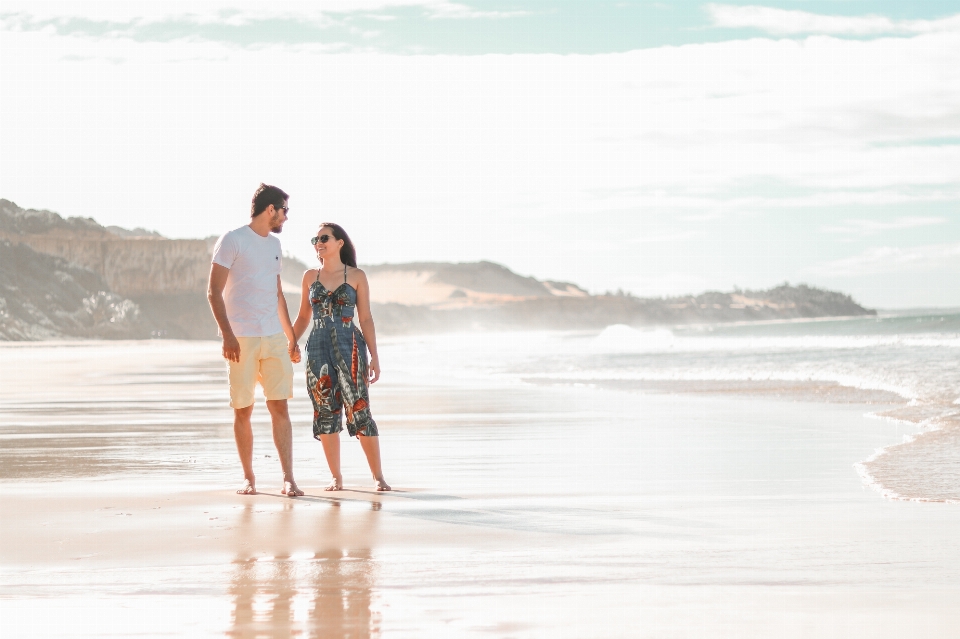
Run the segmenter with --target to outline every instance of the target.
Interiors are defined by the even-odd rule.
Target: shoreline
[[[640,331],[669,330],[684,333],[716,329],[813,325],[833,322],[844,323],[891,320],[939,315],[960,315],[960,308],[878,311],[874,314],[846,315],[827,315],[823,316],[741,320],[714,320],[699,322],[655,322],[607,324],[603,327],[624,326]],[[218,341],[214,333],[203,337],[167,337],[160,335],[140,337],[100,335],[80,336],[63,336],[33,339],[8,339],[0,337],[0,345],[31,344],[111,343],[132,342],[183,342],[194,343]],[[486,326],[472,327],[468,324],[457,324],[450,328],[440,330],[445,335],[465,334],[538,333],[546,332],[561,335],[594,335],[604,330],[593,328],[593,322],[565,326],[552,326],[546,329],[536,324],[512,329],[509,322],[496,322]],[[443,323],[435,323],[421,332],[406,330],[384,332],[382,337],[390,339],[412,338],[434,335]],[[434,311],[428,306],[387,303],[378,305],[386,309],[396,307],[404,314],[411,314],[437,312],[441,314],[451,312],[448,308]],[[493,313],[500,307],[494,306],[470,307],[476,311]],[[550,301],[561,301],[569,299],[561,297]],[[596,295],[600,298],[617,297],[606,295]]]
[[[584,386],[610,389],[620,392],[633,392],[718,397],[728,396],[777,400],[785,402],[816,402],[830,404],[858,404],[884,406],[883,410],[871,412],[875,418],[903,423],[913,429],[910,441],[892,443],[882,449],[885,455],[891,449],[924,443],[923,435],[944,428],[931,423],[929,411],[919,416],[910,413],[914,408],[909,397],[892,391],[845,385],[838,381],[821,381],[797,379],[616,379],[588,378],[581,381]],[[210,355],[219,348],[217,341],[151,339],[119,341],[87,340],[72,340],[48,342],[0,342],[0,349],[29,357],[30,352],[66,348],[68,357],[82,364],[84,349],[106,349],[121,353],[127,348],[144,349],[149,353],[165,357],[172,354],[185,355],[206,371],[220,373],[221,361]],[[920,495],[905,493],[879,479],[869,469],[881,455],[876,453],[866,458],[852,461],[863,480],[885,498],[930,501],[953,501],[960,498]],[[209,408],[193,417],[182,417],[177,420],[184,425],[208,424],[212,420],[223,419],[223,407],[214,402],[204,402]],[[542,387],[562,388],[570,384],[551,378],[532,378],[521,375],[518,379],[522,383]],[[591,337],[596,331],[547,331],[546,335],[557,337]],[[0,431],[0,440],[34,439],[53,436],[38,434],[7,434]],[[95,433],[77,432],[59,432],[59,439],[98,437]],[[24,394],[3,403],[9,408],[25,407]],[[395,336],[383,340],[384,345],[401,344],[415,338]],[[515,331],[507,334],[515,338],[522,338],[527,331]],[[256,423],[263,423],[267,416],[259,413],[254,415]],[[164,423],[165,417],[161,416],[154,421],[159,425]],[[115,402],[115,397],[104,397],[104,401]],[[177,432],[167,431],[163,435],[172,436]],[[0,405],[0,416],[4,416],[4,407]],[[11,425],[17,423],[6,416]],[[62,351],[55,359],[63,357]],[[942,414],[934,411],[934,417]]]
[[[892,459],[946,455],[960,446],[960,412],[951,407],[917,403],[914,399],[892,391],[844,385],[838,382],[762,379],[724,380],[711,379],[655,380],[590,379],[585,385],[622,391],[676,396],[737,397],[777,401],[789,404],[800,402],[831,404],[849,404],[882,407],[878,410],[867,412],[864,417],[905,426],[913,431],[903,435],[903,439],[879,448],[866,458],[854,461],[852,465],[864,484],[884,499],[906,502],[960,504],[960,487],[930,476],[919,488],[916,483],[904,489],[902,471]],[[567,384],[547,379],[523,379],[527,383],[543,386],[563,386]],[[914,464],[911,469],[916,474],[924,472],[920,464]],[[948,444],[932,441],[938,438],[950,440]]]

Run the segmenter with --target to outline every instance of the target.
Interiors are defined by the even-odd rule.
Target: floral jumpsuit
[[[367,348],[362,333],[354,321],[357,296],[356,290],[346,282],[347,272],[344,265],[344,282],[333,291],[328,291],[319,280],[319,272],[309,291],[313,313],[313,328],[307,341],[306,377],[308,392],[314,407],[313,434],[318,440],[321,435],[342,432],[341,408],[346,407],[348,435],[378,436],[377,426],[370,412],[367,382],[368,377]]]

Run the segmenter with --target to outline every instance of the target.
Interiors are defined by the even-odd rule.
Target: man
[[[280,280],[282,261],[280,240],[273,235],[281,232],[288,215],[288,195],[277,187],[261,184],[252,200],[250,224],[226,233],[215,245],[208,287],[208,299],[223,340],[223,356],[228,362],[231,405],[234,410],[234,433],[245,479],[239,494],[256,495],[256,484],[253,469],[253,437],[251,423],[256,382],[262,385],[272,419],[273,435],[283,473],[283,494],[292,497],[304,495],[294,480],[292,468],[292,429],[287,403],[292,394],[293,363],[300,361],[299,348],[295,340]]]

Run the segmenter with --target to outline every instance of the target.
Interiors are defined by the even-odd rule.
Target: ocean
[[[455,369],[443,375],[452,384],[572,385],[640,392],[756,395],[795,401],[817,401],[884,405],[882,409],[867,413],[873,418],[898,421],[915,427],[902,440],[851,463],[866,482],[888,498],[941,501],[960,500],[957,451],[960,447],[960,313],[919,311],[864,317],[638,329],[618,324],[596,332],[447,335],[389,341],[387,358],[398,362],[403,374],[425,382],[435,377],[446,361],[457,361]]]

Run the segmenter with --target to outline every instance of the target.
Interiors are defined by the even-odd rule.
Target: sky
[[[286,251],[313,264],[309,239],[322,221],[338,222],[351,233],[362,263],[489,260],[542,279],[573,281],[596,293],[619,289],[647,297],[803,283],[844,291],[871,308],[960,305],[960,3],[939,1],[795,0],[745,2],[558,0],[511,1],[389,0],[154,2],[0,1],[0,196],[25,206],[127,227],[145,227],[177,239],[217,235],[248,222],[250,198],[261,180],[290,192],[290,220],[280,237]]]

